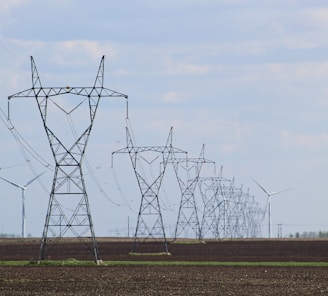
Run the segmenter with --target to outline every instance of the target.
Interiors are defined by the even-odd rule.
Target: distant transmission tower
[[[217,238],[219,234],[218,233],[218,228],[219,216],[218,212],[221,204],[224,203],[224,199],[221,198],[220,178],[216,177],[203,177],[199,179],[198,185],[201,193],[203,204],[203,213],[201,221],[201,236],[203,240],[209,233],[212,237]]]
[[[134,239],[133,252],[137,252],[143,243],[147,240],[151,239],[160,243],[161,251],[168,252],[168,248],[160,205],[159,196],[159,192],[167,165],[173,154],[182,153],[186,153],[185,151],[172,147],[172,127],[171,129],[165,146],[135,146],[134,144],[128,128],[126,126],[127,147],[113,152],[112,155],[119,153],[127,153],[129,154],[141,194],[141,200]],[[159,174],[155,175],[153,171],[149,174],[148,171],[151,170],[154,165],[158,165],[159,169]],[[158,244],[154,247],[158,248]],[[164,251],[162,248],[164,245]]]
[[[183,232],[191,229],[195,235],[196,238],[200,240],[201,238],[201,232],[197,208],[195,197],[195,189],[198,183],[199,178],[200,174],[203,164],[208,163],[216,164],[215,162],[208,160],[204,158],[204,144],[203,146],[199,158],[178,158],[173,154],[172,160],[169,162],[172,162],[174,169],[178,182],[181,193],[181,197],[177,221],[175,231],[175,235],[174,240],[182,236]]]
[[[201,222],[201,232],[202,238],[209,237],[214,238],[218,238],[225,235],[226,227],[226,203],[228,198],[227,189],[227,181],[230,188],[230,181],[222,177],[223,173],[223,168],[221,165],[219,176],[205,177],[199,178],[198,186],[202,197],[203,203],[203,214]]]
[[[99,102],[101,97],[122,97],[127,99],[126,95],[114,91],[103,87],[104,75],[104,57],[103,55],[94,84],[90,87],[43,87],[34,61],[31,56],[32,82],[32,88],[9,96],[8,100],[15,98],[32,98],[36,99],[45,130],[56,165],[43,232],[39,255],[39,260],[43,260],[57,244],[62,237],[73,235],[86,244],[98,263],[99,257],[85,184],[82,169],[82,162],[95,117]],[[57,124],[61,121],[59,116],[65,116],[69,123],[72,135]],[[73,125],[72,116],[76,116],[83,123],[87,123],[87,127],[78,126],[79,132]],[[70,100],[62,101],[64,96]],[[48,237],[50,232],[52,238]]]

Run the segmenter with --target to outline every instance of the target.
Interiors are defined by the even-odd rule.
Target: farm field
[[[0,266],[0,295],[328,295],[328,267],[320,266],[320,262],[328,262],[328,240],[236,240],[208,241],[204,244],[181,243],[169,245],[170,256],[166,255],[162,256],[146,255],[139,256],[129,255],[132,247],[132,240],[106,238],[98,240],[99,254],[105,265],[95,266],[79,266],[42,265],[28,264],[16,266],[8,264]],[[0,244],[0,261],[36,261],[40,244],[39,239],[1,239]],[[80,260],[92,260],[90,253],[80,244],[75,241],[68,240],[54,248],[51,259],[61,260],[69,258],[74,258]],[[144,253],[151,252],[157,245],[153,243],[148,243],[144,245]],[[303,265],[291,266],[290,262],[308,262],[309,266]],[[210,265],[205,262],[221,262],[223,265]],[[146,265],[135,261],[148,261],[153,262]],[[173,264],[176,262],[189,262],[189,265]],[[252,265],[243,265],[239,262],[253,262]],[[126,265],[117,261],[133,261]],[[235,265],[225,265],[224,262],[235,262]],[[272,262],[281,262],[276,266]],[[163,264],[171,261],[171,265]],[[262,265],[256,263],[260,261]]]

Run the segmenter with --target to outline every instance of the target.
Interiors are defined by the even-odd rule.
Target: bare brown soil
[[[12,266],[0,266],[0,295],[262,295],[328,295],[328,267],[283,267],[199,266],[71,266],[37,266],[31,265],[18,267]],[[205,244],[169,244],[169,250],[172,256],[160,256],[148,255],[136,256],[128,255],[132,247],[132,241],[107,239],[100,239],[98,245],[101,259],[105,261],[114,260],[139,260],[200,261],[271,261],[328,262],[328,240],[241,240],[209,241]],[[0,260],[37,260],[40,243],[37,239],[9,239],[0,241]],[[51,254],[52,259],[64,259],[71,258],[92,260],[92,256],[80,242],[68,241],[55,248]],[[151,251],[159,246],[152,243],[144,245],[143,251]]]

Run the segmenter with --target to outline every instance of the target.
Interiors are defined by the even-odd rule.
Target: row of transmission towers
[[[234,180],[229,180],[222,177],[222,169],[219,176],[215,176],[215,162],[204,158],[204,145],[198,158],[190,158],[186,151],[172,146],[172,127],[164,146],[136,146],[128,128],[126,126],[126,147],[113,152],[112,155],[121,153],[128,154],[136,177],[141,197],[134,239],[133,252],[139,251],[145,241],[151,242],[163,252],[169,253],[161,206],[160,191],[165,173],[169,164],[173,167],[180,191],[180,200],[174,235],[174,241],[182,237],[185,232],[191,230],[196,239],[201,240],[207,237],[219,238],[248,237],[257,237],[260,231],[259,224],[263,212],[248,191],[236,186]],[[87,145],[101,98],[119,97],[127,100],[128,96],[104,87],[104,57],[102,57],[94,84],[88,87],[83,86],[43,87],[33,57],[31,57],[32,87],[8,97],[8,120],[10,120],[9,102],[13,99],[22,98],[35,98],[55,164],[53,179],[39,253],[39,261],[47,258],[63,237],[74,236],[83,242],[91,252],[96,262],[100,260],[82,167]],[[58,126],[61,114],[69,122],[70,132]],[[209,165],[214,172],[208,177],[204,176],[202,170],[209,171]],[[74,115],[80,122],[77,127],[73,124]],[[196,189],[201,193],[201,203],[196,197]]]
[[[221,173],[219,177],[204,177],[199,179],[199,186],[203,203],[203,214],[201,222],[201,238],[255,238],[261,236],[261,224],[264,214],[263,210],[253,196],[249,192],[249,188],[245,191],[242,186],[236,186],[234,178],[231,180],[224,178]]]
[[[144,242],[152,242],[159,251],[168,253],[168,247],[161,207],[160,190],[165,172],[169,164],[173,167],[180,192],[179,197],[179,207],[176,221],[173,241],[186,237],[185,234],[192,232],[195,239],[201,241],[205,238],[254,238],[260,236],[261,232],[260,226],[264,213],[254,197],[249,192],[249,188],[245,191],[242,186],[236,186],[234,179],[230,180],[223,177],[221,168],[219,176],[216,176],[215,162],[205,158],[204,153],[204,144],[199,157],[190,158],[187,152],[181,149],[173,147],[172,140],[172,126],[165,146],[136,146],[134,142],[128,127],[126,127],[126,147],[113,152],[111,156],[124,153],[129,155],[141,194],[141,199],[134,237],[133,252],[139,252]],[[210,171],[212,176],[203,176]]]

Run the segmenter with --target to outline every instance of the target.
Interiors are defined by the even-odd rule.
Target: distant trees
[[[16,234],[2,233],[0,233],[0,238],[21,238],[21,236]],[[32,237],[32,236],[30,233],[26,236],[28,237]]]
[[[19,235],[11,234],[4,233],[0,233],[0,238],[14,238],[19,237]]]
[[[294,234],[290,234],[289,238],[328,238],[328,231],[317,231],[319,232],[311,231],[305,231],[301,233],[297,232]]]

